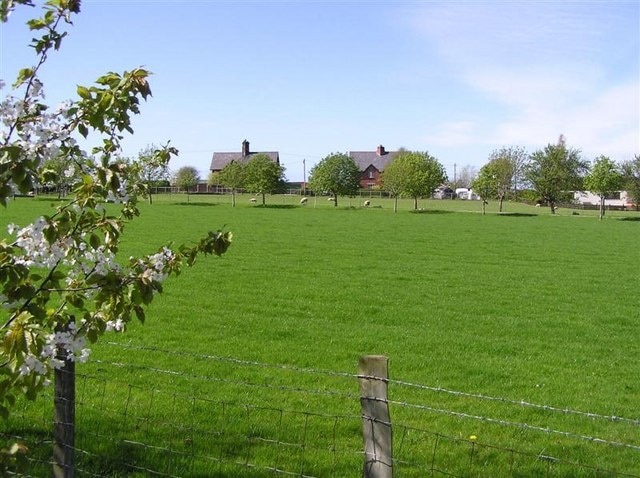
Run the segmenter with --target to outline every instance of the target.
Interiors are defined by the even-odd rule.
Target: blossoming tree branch
[[[17,193],[27,193],[42,184],[56,183],[60,173],[75,180],[68,200],[30,224],[8,226],[8,239],[0,241],[0,341],[0,416],[7,418],[18,394],[33,398],[51,381],[52,372],[68,361],[85,361],[89,355],[88,345],[110,330],[121,331],[132,319],[145,320],[145,308],[162,289],[163,280],[171,274],[178,275],[184,265],[191,266],[200,254],[224,254],[231,242],[231,232],[212,231],[191,246],[164,245],[148,256],[117,260],[116,255],[125,223],[139,215],[138,200],[147,194],[139,163],[122,160],[119,155],[124,134],[132,133],[131,116],[139,113],[140,100],[146,100],[151,94],[147,70],[138,68],[120,74],[111,72],[99,78],[93,86],[77,88],[78,98],[53,108],[44,103],[44,86],[38,75],[52,53],[60,48],[73,15],[80,12],[80,0],[50,0],[43,6],[42,16],[26,23],[36,36],[30,45],[36,53],[34,66],[21,69],[10,87],[0,80],[0,88],[9,89],[0,105],[0,204],[10,208],[10,198]],[[15,9],[33,5],[32,0],[0,0],[0,19],[5,23]],[[154,161],[165,165],[178,151],[168,143],[153,152]],[[82,150],[77,139],[99,137],[99,143],[89,152]],[[65,169],[46,167],[54,161],[64,161]]]

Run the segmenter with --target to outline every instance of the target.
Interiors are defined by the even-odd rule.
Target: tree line
[[[501,212],[505,198],[520,198],[519,191],[526,189],[530,197],[539,203],[548,205],[554,214],[558,203],[570,200],[573,191],[590,191],[600,198],[600,219],[604,214],[605,198],[615,191],[625,190],[635,207],[640,209],[640,155],[636,155],[635,159],[618,164],[605,155],[597,157],[591,164],[582,157],[580,150],[567,146],[565,138],[561,135],[556,143],[529,154],[522,147],[505,147],[492,151],[487,162],[474,177],[470,177],[468,185],[483,200],[483,213],[489,200],[497,200]],[[427,152],[401,150],[381,173],[381,188],[394,198],[394,211],[397,211],[397,198],[408,197],[413,199],[414,209],[418,207],[418,198],[431,196],[438,187],[449,183],[445,168],[436,158]],[[315,191],[331,194],[334,198],[334,205],[338,205],[338,195],[352,196],[358,193],[361,172],[351,157],[343,153],[333,153],[321,160],[311,171],[310,188]]]
[[[591,163],[583,158],[579,149],[568,147],[562,134],[556,142],[529,154],[521,147],[511,146],[494,150],[478,172],[469,166],[463,168],[459,177],[450,182],[443,166],[431,153],[401,149],[381,174],[381,188],[394,198],[394,211],[399,197],[412,197],[415,210],[421,197],[431,197],[435,189],[443,185],[468,187],[481,198],[484,212],[489,201],[496,200],[501,213],[505,199],[526,199],[547,205],[554,214],[559,203],[571,201],[573,191],[590,191],[599,197],[600,218],[604,216],[606,198],[616,191],[627,190],[627,196],[636,209],[640,209],[640,154],[631,160],[618,163],[603,155],[596,158]],[[285,183],[285,168],[274,162],[265,154],[257,153],[247,161],[231,160],[222,170],[210,173],[207,179],[209,185],[221,185],[231,190],[232,206],[236,206],[236,193],[241,190],[261,195],[261,203],[265,205],[265,195],[280,191]],[[334,206],[338,205],[339,196],[355,196],[360,190],[361,170],[347,153],[331,153],[314,166],[310,173],[309,186],[312,191],[333,196]],[[138,163],[140,171],[140,179],[149,189],[148,198],[151,203],[151,187],[171,183],[187,193],[200,182],[198,170],[191,166],[182,167],[172,175],[167,164],[157,160],[153,153],[159,147],[152,145],[141,151],[136,159],[120,159],[127,163]],[[67,159],[56,158],[45,165],[48,169],[56,172],[56,188],[60,195],[67,191],[74,178],[67,174],[69,167]]]
[[[568,147],[565,138],[561,135],[555,144],[549,144],[544,148],[527,155],[523,148],[514,147],[504,148],[494,151],[487,162],[472,181],[471,186],[483,201],[483,211],[487,202],[492,199],[499,201],[499,210],[502,211],[502,202],[509,194],[517,198],[517,187],[530,189],[529,197],[535,199],[538,203],[547,205],[554,214],[559,203],[572,200],[571,194],[575,191],[589,191],[599,197],[599,216],[601,220],[605,211],[605,199],[616,191],[625,190],[630,201],[635,205],[636,209],[640,209],[640,155],[636,155],[633,159],[618,164],[606,155],[597,156],[591,163],[583,158],[579,149]]]

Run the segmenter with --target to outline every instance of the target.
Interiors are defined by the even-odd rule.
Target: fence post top
[[[388,378],[388,357],[381,355],[370,355],[360,357],[358,365],[358,373],[361,375],[373,376],[383,378]]]

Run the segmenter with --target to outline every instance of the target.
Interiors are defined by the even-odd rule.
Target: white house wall
[[[591,192],[587,191],[575,191],[574,194],[574,200],[583,205],[599,205],[600,201],[599,196]],[[620,191],[620,199],[605,199],[605,206],[625,206],[631,202],[628,198],[626,191]]]

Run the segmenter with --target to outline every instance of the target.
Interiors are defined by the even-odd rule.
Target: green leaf
[[[84,99],[88,100],[92,99],[91,93],[89,89],[83,86],[79,85],[77,87],[77,92],[80,97]]]
[[[137,305],[133,308],[136,315],[136,316],[141,323],[144,323],[145,321],[145,314],[144,309],[140,306]]]
[[[95,343],[99,337],[98,332],[95,328],[90,328],[87,332],[87,337],[90,342],[91,343]]]
[[[30,30],[37,30],[42,29],[47,27],[47,23],[41,19],[32,19],[27,22],[28,27],[29,26]]]
[[[89,242],[92,248],[97,249],[100,245],[101,244],[100,239],[94,232],[93,234],[91,234]]]
[[[14,88],[17,88],[27,81],[30,78],[34,75],[34,70],[31,68],[24,68],[19,71],[19,72],[16,80],[13,85]]]

